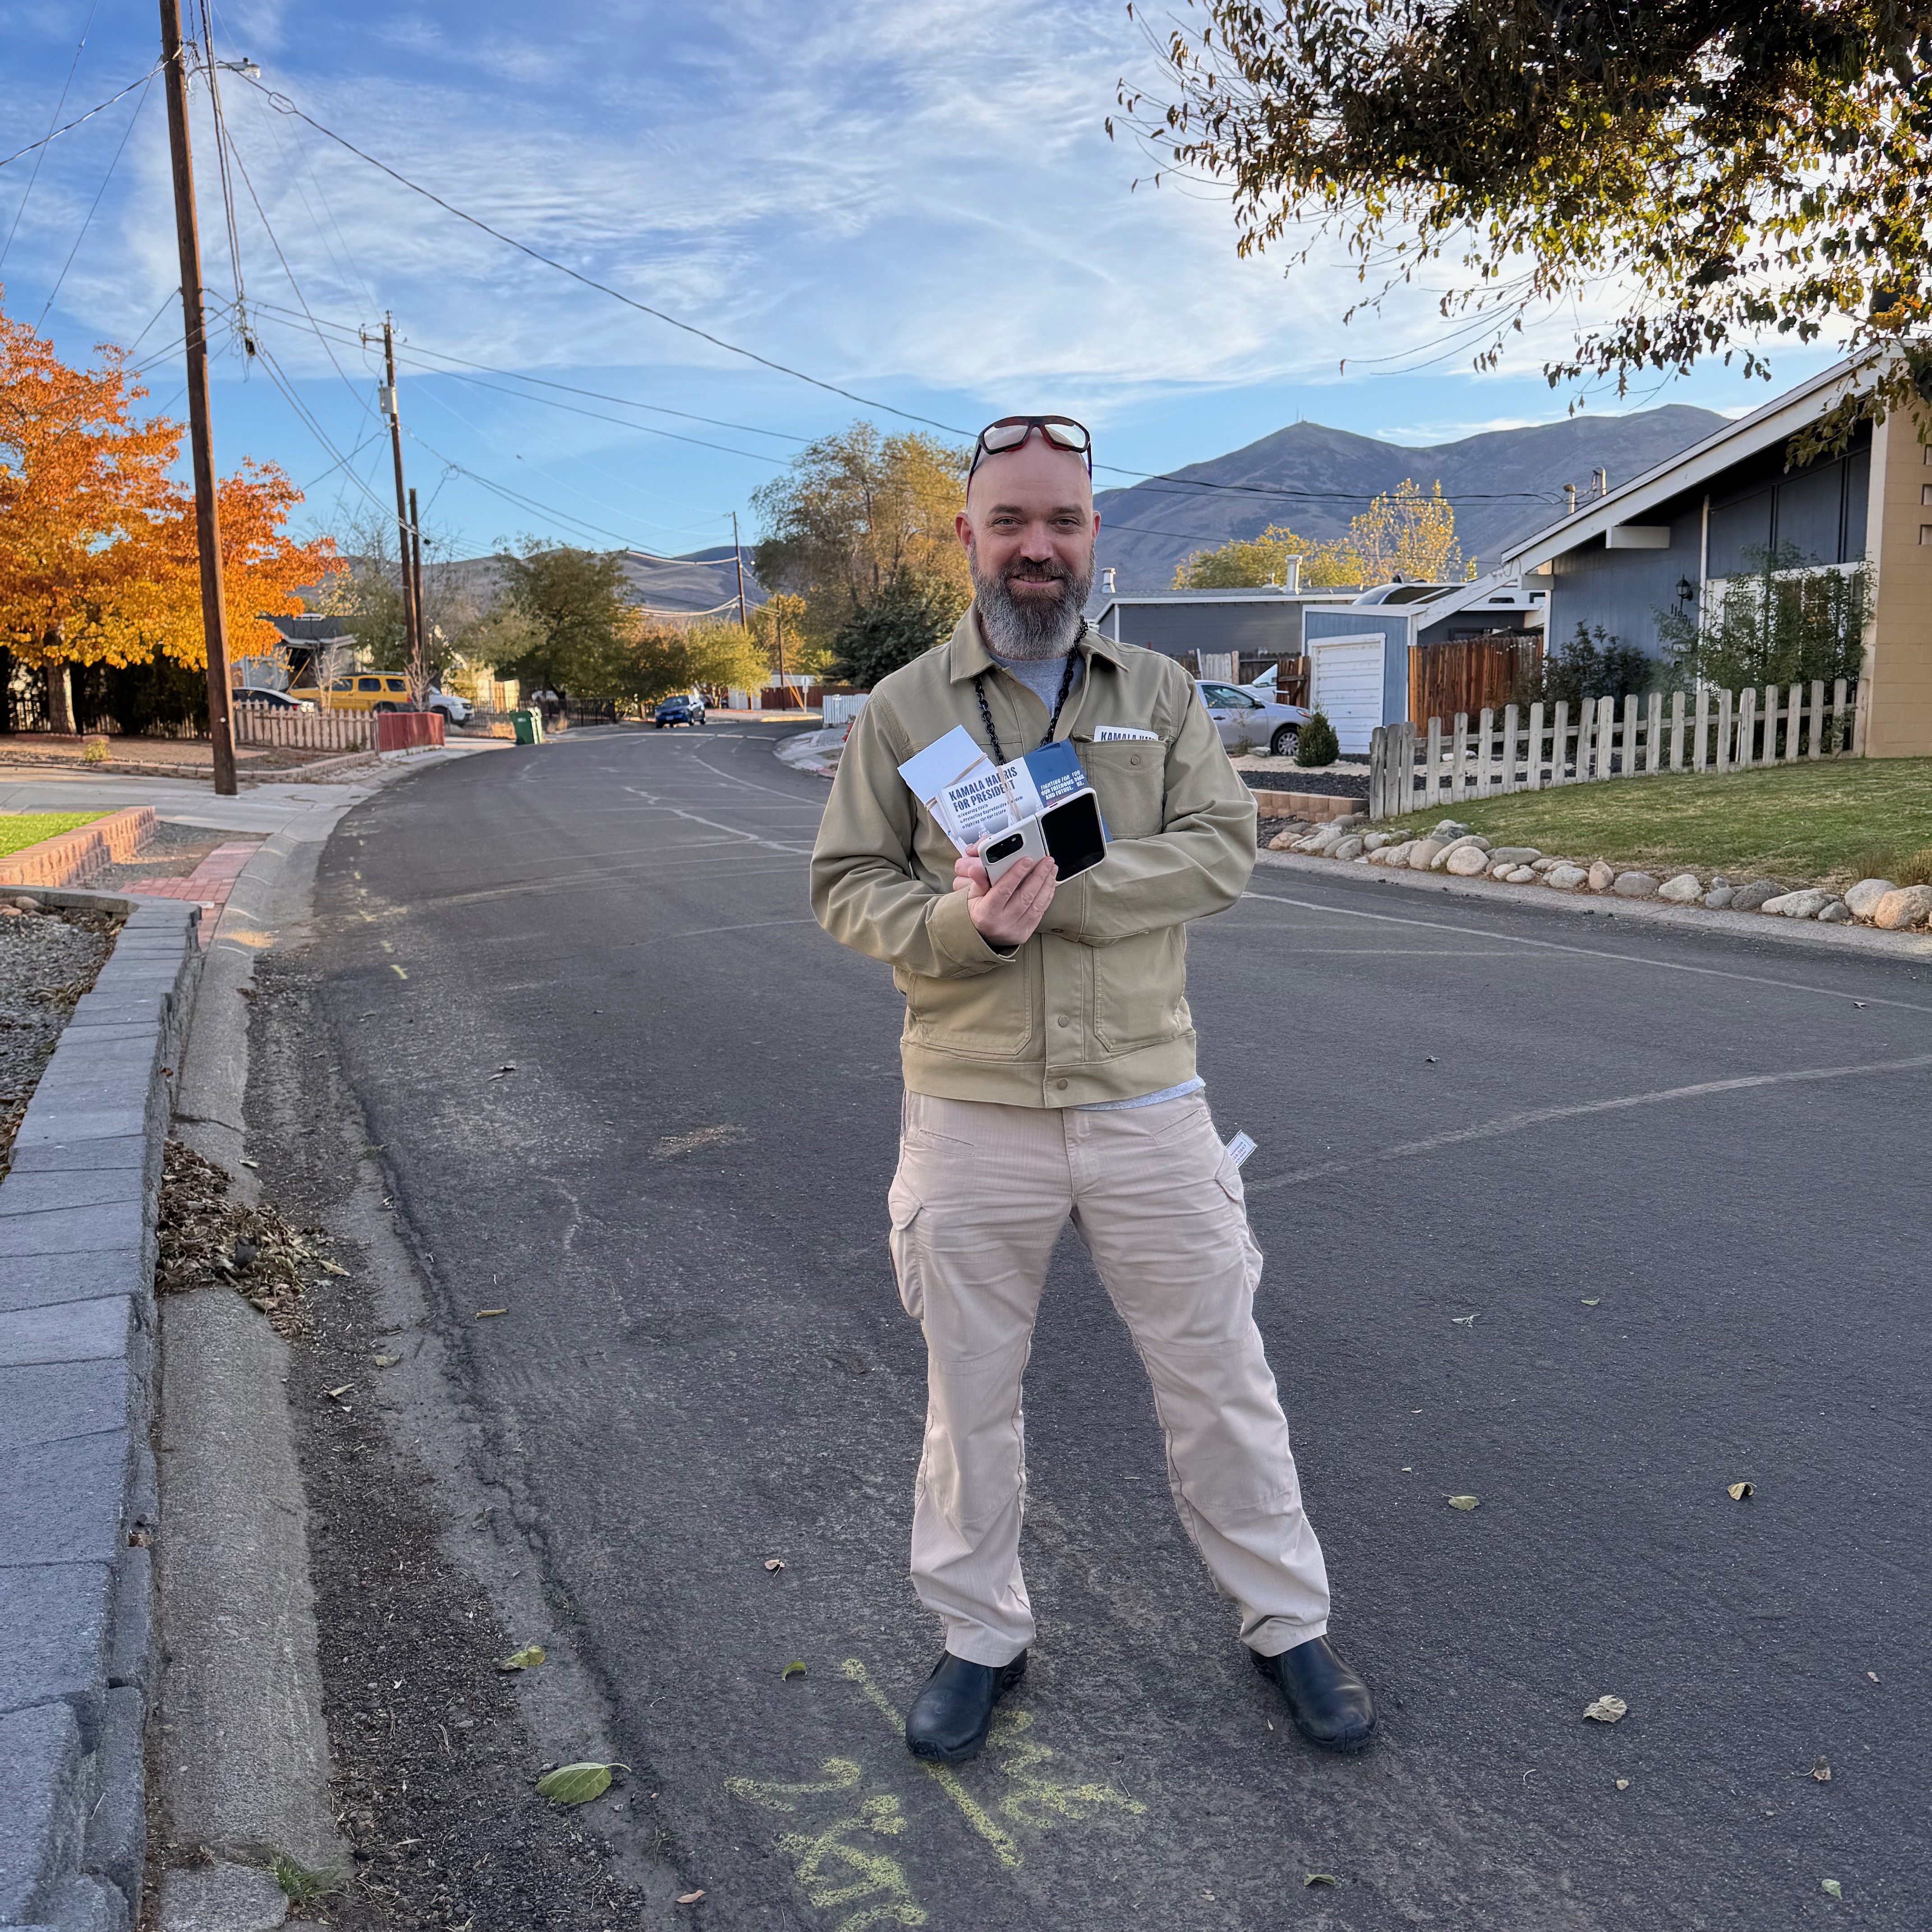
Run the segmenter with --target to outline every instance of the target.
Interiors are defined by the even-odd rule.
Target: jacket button
[[[1068,1016],[1064,1015],[1057,1017],[1057,1023],[1059,1026],[1065,1027],[1071,1024]]]
[[[1057,1089],[1061,1090],[1066,1090],[1069,1083],[1066,1078],[1059,1078],[1055,1081],[1054,1084]]]
[[[1132,766],[1138,766],[1141,762],[1141,755],[1137,753],[1130,754],[1129,764]]]

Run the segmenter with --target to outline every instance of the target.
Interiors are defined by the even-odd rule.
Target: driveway
[[[896,1148],[898,1001],[885,968],[841,951],[810,921],[804,872],[825,784],[775,759],[772,727],[686,734],[594,732],[430,771],[358,804],[324,854],[311,967],[326,1017],[302,1050],[340,1059],[415,1252],[467,1436],[422,1452],[463,1460],[509,1498],[556,1624],[606,1701],[632,1836],[720,1927],[970,1928],[1376,1927],[1538,1932],[1672,1925],[1741,1932],[1835,1920],[1904,1932],[1932,1921],[1923,1392],[1928,1382],[1923,1123],[1932,1074],[1932,979],[1902,967],[1581,921],[1264,868],[1238,908],[1193,929],[1190,990],[1216,1120],[1260,1142],[1245,1172],[1267,1267],[1258,1302],[1338,1593],[1334,1636],[1382,1697],[1378,1747],[1338,1762],[1304,1746],[1246,1659],[1174,1514],[1144,1379],[1074,1239],[1055,1259],[1030,1376],[1028,1577],[1042,1630],[1026,1688],[980,1762],[934,1777],[906,1756],[896,1725],[938,1646],[904,1578],[923,1352],[891,1281],[883,1202]],[[1629,1706],[1613,1726],[1582,1716],[1602,1693]]]

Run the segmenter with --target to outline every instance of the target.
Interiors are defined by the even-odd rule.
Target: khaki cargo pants
[[[1242,1641],[1268,1656],[1324,1633],[1330,1604],[1323,1556],[1302,1505],[1286,1424],[1251,1308],[1262,1259],[1247,1226],[1241,1182],[1199,1094],[1137,1108],[1085,1112],[906,1094],[900,1157],[890,1196],[892,1254],[904,1305],[922,1325],[928,1351],[928,1413],[915,1501],[910,1574],[920,1600],[942,1618],[949,1652],[996,1666],[1028,1648],[1036,1628],[1018,1556],[1025,1488],[1022,1386],[1049,1258],[1070,1216],[1147,1368],[1165,1437],[1175,1506],[1219,1588],[1240,1607]]]

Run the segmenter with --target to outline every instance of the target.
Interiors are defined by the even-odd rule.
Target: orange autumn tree
[[[67,723],[68,669],[74,664],[147,663],[160,654],[191,670],[206,666],[192,490],[172,473],[183,432],[178,422],[135,412],[147,392],[126,374],[120,350],[103,344],[97,367],[83,370],[62,363],[49,341],[0,312],[0,646],[22,662],[47,669],[56,722]],[[230,650],[236,657],[266,654],[278,639],[266,616],[300,612],[298,590],[335,568],[334,547],[326,539],[300,544],[284,534],[287,516],[302,496],[274,465],[247,463],[218,484]]]

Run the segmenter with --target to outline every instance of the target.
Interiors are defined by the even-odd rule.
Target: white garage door
[[[1312,658],[1312,705],[1324,712],[1335,729],[1343,753],[1366,754],[1373,729],[1382,722],[1384,640],[1379,636],[1310,640],[1307,649]]]

